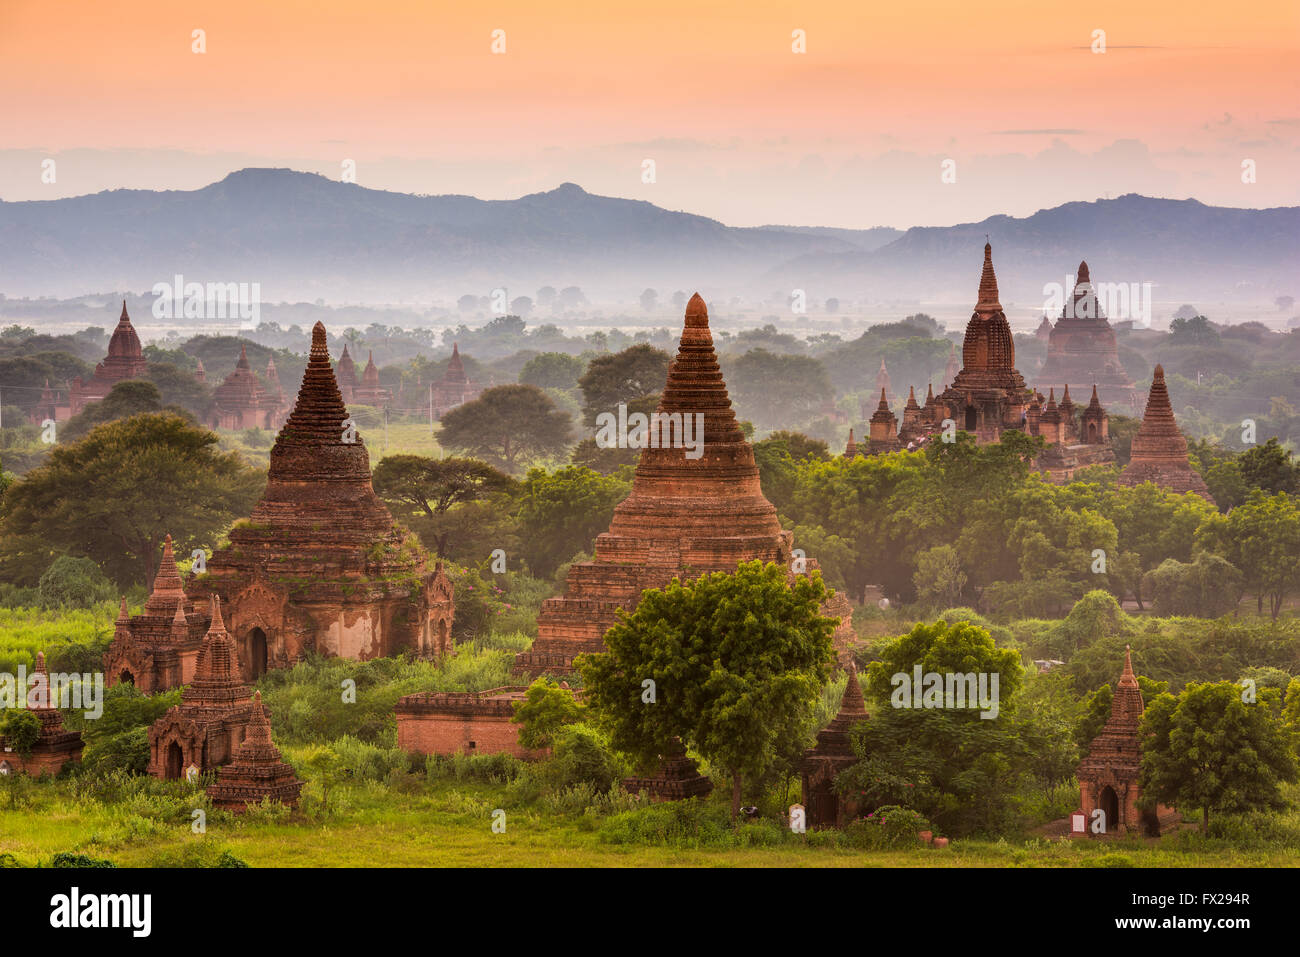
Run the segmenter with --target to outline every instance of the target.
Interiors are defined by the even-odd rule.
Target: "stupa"
[[[641,450],[630,495],[616,507],[609,529],[596,538],[594,560],[571,566],[564,596],[545,600],[538,619],[538,636],[531,649],[516,656],[516,671],[526,674],[570,672],[575,654],[604,651],[603,636],[620,609],[633,610],[644,590],[663,587],[675,577],[692,578],[715,571],[733,571],[739,563],[754,560],[792,566],[792,534],[782,529],[774,506],[763,496],[752,448],[739,428],[716,357],[704,300],[697,294],[688,303],[677,357],[671,364],[656,412],[691,422],[696,414],[703,416],[703,455],[692,459],[665,425],[656,446]],[[836,637],[843,644],[851,630],[846,619]]]
[[[76,415],[89,405],[105,398],[117,382],[144,377],[147,365],[142,353],[141,342],[129,318],[125,300],[123,304],[118,324],[112,334],[105,359],[98,363],[91,378],[85,381],[78,377],[72,380],[69,391],[69,415]]]
[[[215,807],[241,813],[266,799],[296,807],[303,784],[296,776],[293,768],[282,760],[281,754],[272,741],[270,724],[259,693],[255,693],[243,743],[238,747],[231,762],[219,768],[217,780],[206,789]]]
[[[361,382],[353,391],[351,401],[357,404],[370,406],[383,407],[389,405],[392,401],[392,391],[380,385],[379,371],[373,360],[373,351],[368,354],[367,364],[363,372]]]
[[[129,617],[124,597],[114,628],[114,636],[103,659],[107,686],[112,686],[123,681],[134,684],[143,694],[152,694],[188,683],[194,675],[206,625],[184,592],[174,557],[172,540],[169,534],[163,544],[162,556],[150,595],[141,614]]]
[[[1079,263],[1074,291],[1054,327],[1049,325],[1047,356],[1037,378],[1038,386],[1061,389],[1069,383],[1096,384],[1103,403],[1137,410],[1138,392],[1119,359],[1115,332],[1101,308],[1086,260]]]
[[[453,343],[453,351],[443,377],[437,382],[432,384],[432,399],[433,413],[438,419],[447,411],[478,397],[483,390],[468,378],[458,348],[458,343]]]
[[[241,353],[234,370],[214,390],[214,408],[210,423],[216,428],[231,430],[278,428],[283,423],[285,401],[276,376],[274,391],[265,390],[253,372],[246,354],[246,346],[241,345]],[[275,369],[272,361],[268,366],[268,375],[275,376]]]
[[[852,746],[851,731],[860,722],[868,718],[855,665],[851,661],[847,666],[848,680],[838,713],[826,728],[818,732],[817,745],[804,753],[799,765],[802,788],[801,802],[806,807],[808,825],[839,826],[856,815],[856,802],[835,793],[833,785],[838,773],[858,762],[858,758]]]
[[[373,490],[367,449],[345,406],[331,367],[324,325],[315,324],[310,357],[294,407],[271,449],[267,488],[248,521],[235,524],[226,547],[217,549],[188,589],[195,601],[216,595],[222,598],[244,679],[253,680],[269,668],[290,666],[310,652],[365,660],[410,651],[424,656],[447,653],[454,607],[451,585],[440,563],[430,569],[425,552],[408,532],[398,528]]]
[[[1213,503],[1213,499],[1202,477],[1189,464],[1187,443],[1174,418],[1162,366],[1157,364],[1142,423],[1131,444],[1131,460],[1117,479],[1120,486],[1134,486],[1148,481],[1177,493],[1192,492]]]
[[[26,706],[40,721],[40,734],[29,750],[23,751],[0,735],[0,774],[26,773],[32,776],[57,775],[66,763],[80,761],[84,745],[81,733],[65,729],[56,698],[56,689],[52,689],[43,651],[37,651],[34,673],[29,678],[29,686]]]
[[[1130,649],[1126,647],[1124,670],[1113,695],[1110,715],[1102,731],[1090,744],[1088,755],[1078,766],[1077,775],[1081,792],[1081,808],[1088,822],[1092,822],[1094,809],[1100,808],[1105,814],[1105,834],[1123,834],[1133,830],[1155,835],[1180,819],[1178,813],[1159,805],[1146,813],[1139,810],[1140,790],[1138,783],[1141,759],[1140,724],[1145,705],[1139,685],[1132,668]]]
[[[180,779],[192,767],[202,773],[229,762],[245,736],[245,729],[251,717],[252,698],[249,689],[238,676],[235,644],[224,627],[219,599],[212,597],[210,607],[210,621],[193,679],[182,693],[181,703],[171,708],[151,726],[148,733],[150,748],[149,774],[162,779]]]

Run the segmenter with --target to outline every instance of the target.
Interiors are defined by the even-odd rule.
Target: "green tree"
[[[1294,494],[1300,491],[1300,462],[1295,461],[1292,453],[1280,445],[1277,438],[1271,438],[1263,445],[1256,445],[1239,455],[1237,462],[1245,482],[1251,487],[1260,489],[1268,493],[1284,492]]]
[[[1285,806],[1280,785],[1297,781],[1297,765],[1280,722],[1267,706],[1243,702],[1242,688],[1230,682],[1189,684],[1178,697],[1162,694],[1148,704],[1142,721],[1143,751],[1139,782],[1146,807],[1158,803],[1202,809],[1202,830],[1208,832],[1210,812],[1236,812]]]
[[[1192,563],[1183,563],[1171,558],[1165,560],[1155,569],[1144,576],[1144,591],[1151,596],[1155,611],[1162,615],[1185,615],[1213,618],[1230,613],[1237,605],[1242,593],[1243,576],[1225,559],[1218,555],[1201,552]]]
[[[55,559],[40,579],[38,585],[38,595],[43,608],[88,608],[102,601],[111,601],[115,596],[115,588],[92,559],[62,555]]]
[[[554,742],[558,733],[565,727],[580,722],[583,718],[583,707],[576,702],[571,691],[561,687],[552,677],[544,676],[534,681],[528,688],[523,701],[516,703],[512,721],[521,725],[518,742],[525,748],[538,749],[550,747]]]
[[[0,738],[3,738],[5,746],[12,748],[20,754],[29,755],[33,747],[39,739],[42,729],[41,721],[33,712],[25,708],[13,708],[0,716]]]
[[[519,489],[517,514],[525,559],[534,575],[551,577],[560,565],[581,551],[591,553],[596,536],[608,528],[616,505],[630,493],[630,482],[616,476],[606,476],[580,466],[569,466],[553,472],[531,469]]]
[[[778,354],[762,349],[753,349],[728,364],[726,379],[737,413],[751,419],[760,430],[802,423],[810,418],[833,392],[829,377],[819,361],[807,356]]]
[[[535,355],[525,363],[519,375],[519,383],[527,385],[532,385],[542,389],[552,389],[571,390],[577,387],[578,381],[586,365],[581,358],[564,353],[549,352]]]
[[[509,473],[515,473],[527,459],[563,455],[572,439],[572,426],[569,417],[559,410],[548,396],[534,385],[506,385],[487,390],[479,398],[450,410],[443,415],[438,438],[441,444],[449,448],[472,454]]]
[[[91,558],[120,586],[132,581],[151,583],[164,536],[170,533],[183,554],[193,544],[213,543],[220,531],[236,518],[247,513],[261,493],[265,479],[261,473],[246,466],[237,453],[219,452],[217,435],[172,413],[141,414],[99,426],[78,442],[56,445],[44,464],[8,489],[0,506],[4,532],[0,547],[8,571],[35,578],[60,553]]]
[[[87,435],[95,426],[143,413],[164,411],[160,390],[154,383],[143,380],[126,380],[115,384],[104,399],[91,405],[59,427],[57,435],[60,441],[71,441]],[[189,413],[179,409],[169,410],[189,418]]]
[[[416,528],[431,544],[440,558],[449,557],[452,536],[469,530],[448,515],[454,508],[502,493],[508,493],[517,488],[517,482],[486,463],[472,459],[449,457],[441,460],[410,454],[385,456],[373,470],[373,484],[376,492],[395,515],[405,518],[413,515],[427,519],[427,529]]]
[[[584,679],[589,707],[609,725],[614,746],[636,756],[643,766],[669,751],[678,739],[732,776],[732,817],[738,816],[745,778],[758,778],[775,762],[779,744],[804,730],[827,676],[834,620],[819,613],[827,592],[818,573],[790,579],[785,568],[756,561],[739,565],[735,574],[714,573],[684,584],[676,578],[665,588],[646,591],[633,614],[624,616],[605,634],[607,653],[579,656],[577,664]],[[653,688],[653,703],[645,696]]]
[[[627,404],[630,411],[653,412],[659,393],[663,390],[671,357],[664,351],[647,344],[637,344],[617,353],[600,355],[592,359],[578,381],[578,385],[583,394],[584,424],[594,428],[601,413],[616,413],[619,403]],[[634,408],[633,402],[650,399],[648,404],[644,401]]]
[[[1287,596],[1300,588],[1300,510],[1294,498],[1280,492],[1270,497],[1257,490],[1246,503],[1233,509],[1224,521],[1229,545],[1228,561],[1243,574],[1246,588],[1256,593],[1258,609],[1262,612],[1263,601],[1267,598],[1272,619],[1276,621]]]
[[[951,607],[959,604],[968,577],[963,570],[955,548],[950,545],[939,545],[920,553],[917,557],[917,569],[914,575],[918,597],[921,601],[936,604],[940,607]]]

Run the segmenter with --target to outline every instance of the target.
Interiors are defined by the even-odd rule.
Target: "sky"
[[[1241,6],[1201,2],[1092,2],[911,0],[896,4],[844,2],[494,2],[307,0],[123,0],[109,5],[73,0],[0,0],[0,200],[51,199],[114,188],[195,189],[244,166],[291,167],[340,178],[349,160],[361,186],[504,200],[573,181],[591,192],[648,201],[742,225],[772,223],[845,227],[945,225],[1132,192],[1238,207],[1300,206],[1300,3],[1265,0]],[[194,30],[203,30],[204,52],[195,52]],[[52,158],[54,182],[42,180]]]

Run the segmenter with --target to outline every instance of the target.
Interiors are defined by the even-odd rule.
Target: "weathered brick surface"
[[[425,693],[406,696],[400,699],[395,709],[398,732],[398,746],[407,752],[448,756],[458,753],[469,755],[506,753],[522,759],[534,759],[546,756],[549,751],[524,749],[519,743],[519,725],[511,721],[516,703],[523,700],[525,688],[511,686],[475,693]]]

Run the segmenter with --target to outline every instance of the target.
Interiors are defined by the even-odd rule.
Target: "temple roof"
[[[111,337],[107,354],[109,358],[116,357],[134,359],[140,359],[142,355],[142,347],[138,336],[129,318],[125,300],[123,300],[122,309],[118,323]]]
[[[249,690],[238,677],[238,655],[233,641],[226,630],[220,609],[220,599],[214,594],[211,599],[211,622],[198,656],[193,680],[182,694],[182,708],[189,706],[208,708],[229,708],[248,703],[250,699]]]
[[[162,557],[154,579],[152,590],[144,609],[144,615],[163,616],[171,616],[174,612],[176,605],[184,600],[185,596],[180,577],[174,558],[172,538],[167,534],[163,546]]]
[[[998,383],[1009,387],[1015,383],[1000,381],[1014,371],[1015,356],[1014,341],[1005,315],[1000,304],[996,278],[991,258],[991,244],[986,243],[984,261],[976,306],[966,330],[963,346],[963,373],[998,373]]]

